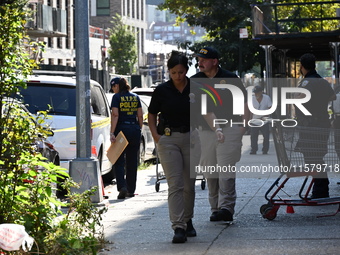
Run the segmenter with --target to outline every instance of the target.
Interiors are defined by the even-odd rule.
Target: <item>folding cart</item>
[[[156,192],[159,192],[160,186],[160,181],[166,179],[164,172],[159,171],[158,167],[159,161],[158,153],[157,152],[156,165],[156,177],[155,188]],[[206,186],[206,180],[203,174],[198,174],[196,178],[196,180],[201,180],[201,189],[204,190]]]
[[[265,197],[268,202],[260,207],[260,212],[263,218],[270,220],[275,219],[280,206],[287,206],[287,212],[293,212],[293,206],[318,206],[335,204],[339,205],[337,211],[331,215],[322,215],[325,216],[332,216],[337,214],[340,210],[340,197],[322,198],[314,199],[310,198],[310,192],[314,183],[313,177],[318,177],[325,172],[340,172],[340,164],[339,160],[340,150],[340,129],[303,127],[295,126],[295,121],[290,127],[286,121],[284,127],[282,122],[275,122],[271,128],[277,156],[280,172],[279,176],[265,193]],[[289,195],[283,188],[288,185],[288,181],[294,177],[301,177],[301,186],[298,186],[299,191],[294,193],[294,195]]]

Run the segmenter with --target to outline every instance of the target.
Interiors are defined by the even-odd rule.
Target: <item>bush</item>
[[[107,208],[97,208],[91,202],[90,197],[95,191],[96,187],[81,194],[70,194],[70,188],[76,186],[62,168],[46,161],[37,151],[35,144],[36,139],[45,139],[49,133],[46,127],[41,126],[47,113],[40,113],[34,118],[20,110],[17,103],[10,104],[5,99],[19,92],[19,87],[26,87],[24,80],[37,64],[30,57],[26,50],[39,50],[39,44],[33,47],[25,33],[24,25],[27,20],[25,8],[28,0],[8,0],[0,2],[0,137],[0,223],[14,223],[24,225],[27,233],[35,239],[35,244],[30,252],[18,251],[12,252],[0,251],[0,254],[47,254],[51,255],[88,254],[96,254],[98,249],[103,243],[103,230],[100,220]],[[64,187],[68,192],[66,202],[59,201],[56,196],[56,185],[60,185],[59,180],[65,180]]]

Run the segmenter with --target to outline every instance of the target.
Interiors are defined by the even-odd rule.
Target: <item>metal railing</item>
[[[315,2],[293,3],[270,4],[252,5],[253,33],[253,38],[257,35],[274,34],[296,33],[319,32],[326,32],[339,30],[340,10],[340,1],[326,1],[324,2]]]

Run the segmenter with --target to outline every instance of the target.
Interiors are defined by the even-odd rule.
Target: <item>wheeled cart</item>
[[[260,212],[263,218],[270,220],[275,219],[280,206],[287,206],[287,212],[293,212],[293,206],[319,206],[335,204],[339,205],[337,210],[334,214],[322,216],[332,216],[337,214],[340,210],[340,197],[311,198],[311,192],[314,182],[314,178],[321,178],[327,176],[326,172],[340,172],[340,164],[339,160],[340,150],[340,129],[304,127],[295,126],[296,122],[283,126],[281,122],[274,122],[271,128],[275,147],[280,171],[279,176],[265,193],[265,197],[268,202],[260,207]],[[289,186],[291,178],[301,178],[301,185],[291,185],[298,189],[290,196],[284,189],[285,186]]]
[[[160,181],[166,179],[164,172],[159,171],[158,167],[159,163],[159,159],[158,154],[157,152],[156,165],[156,177],[155,188],[156,192],[159,192],[160,186]],[[198,174],[196,178],[196,180],[201,180],[201,189],[204,190],[206,186],[206,180],[203,174]]]

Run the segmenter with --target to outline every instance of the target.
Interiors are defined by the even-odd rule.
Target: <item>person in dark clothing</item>
[[[187,241],[187,237],[196,237],[196,231],[193,226],[192,220],[194,212],[195,190],[195,176],[194,171],[191,171],[191,166],[198,164],[200,153],[200,145],[198,137],[198,131],[194,129],[190,126],[190,80],[186,75],[189,68],[188,63],[188,58],[182,53],[173,51],[167,63],[170,79],[166,82],[157,86],[153,93],[149,108],[148,120],[151,133],[157,145],[158,154],[165,174],[168,186],[168,199],[169,215],[174,233],[172,243],[183,243]],[[163,124],[161,128],[157,128],[157,120],[160,113],[162,115]]]
[[[121,130],[128,141],[128,145],[127,146],[114,165],[117,187],[119,193],[117,199],[125,199],[125,197],[134,197],[134,194],[136,187],[138,160],[138,153],[140,145],[141,133],[143,122],[141,103],[138,95],[130,92],[130,86],[125,78],[116,77],[111,80],[111,86],[114,93],[111,104],[111,128],[110,139],[113,144],[116,140],[116,137]]]
[[[199,70],[201,71],[191,77],[191,81],[202,85],[201,91],[204,91],[207,98],[217,98],[217,100],[208,100],[207,107],[207,113],[199,125],[199,132],[201,143],[201,153],[200,166],[205,169],[216,166],[225,167],[231,169],[235,168],[236,163],[241,159],[242,137],[246,130],[246,126],[249,119],[249,112],[247,104],[247,94],[244,86],[241,80],[236,74],[224,69],[219,66],[219,54],[216,49],[209,47],[205,47],[195,54],[198,59]],[[236,187],[235,185],[236,171],[223,171],[216,173],[204,172],[206,178],[209,191],[209,201],[211,209],[210,221],[233,221],[233,217],[236,200]],[[239,103],[244,105],[244,115],[234,115],[234,100],[236,100],[229,89],[215,87],[215,84],[221,85],[228,84],[234,85],[239,92],[243,94],[243,103],[240,99]],[[223,119],[229,122],[225,125],[214,125],[214,119]],[[245,124],[243,125],[230,124],[233,122]],[[199,95],[194,98],[200,98]]]
[[[330,84],[317,73],[315,69],[316,65],[315,64],[316,60],[313,54],[308,53],[301,56],[300,61],[300,69],[301,73],[304,77],[300,82],[299,87],[309,90],[312,98],[307,102],[302,105],[311,113],[311,116],[307,116],[302,113],[300,109],[296,109],[296,113],[298,126],[301,126],[300,136],[295,150],[303,153],[306,164],[320,165],[324,164],[323,158],[327,152],[327,143],[329,136],[330,121],[328,111],[328,106],[329,102],[335,99],[335,94]],[[317,174],[313,174],[314,185],[312,191],[311,199],[329,197],[329,182],[326,170]],[[301,99],[305,95],[300,95]]]

